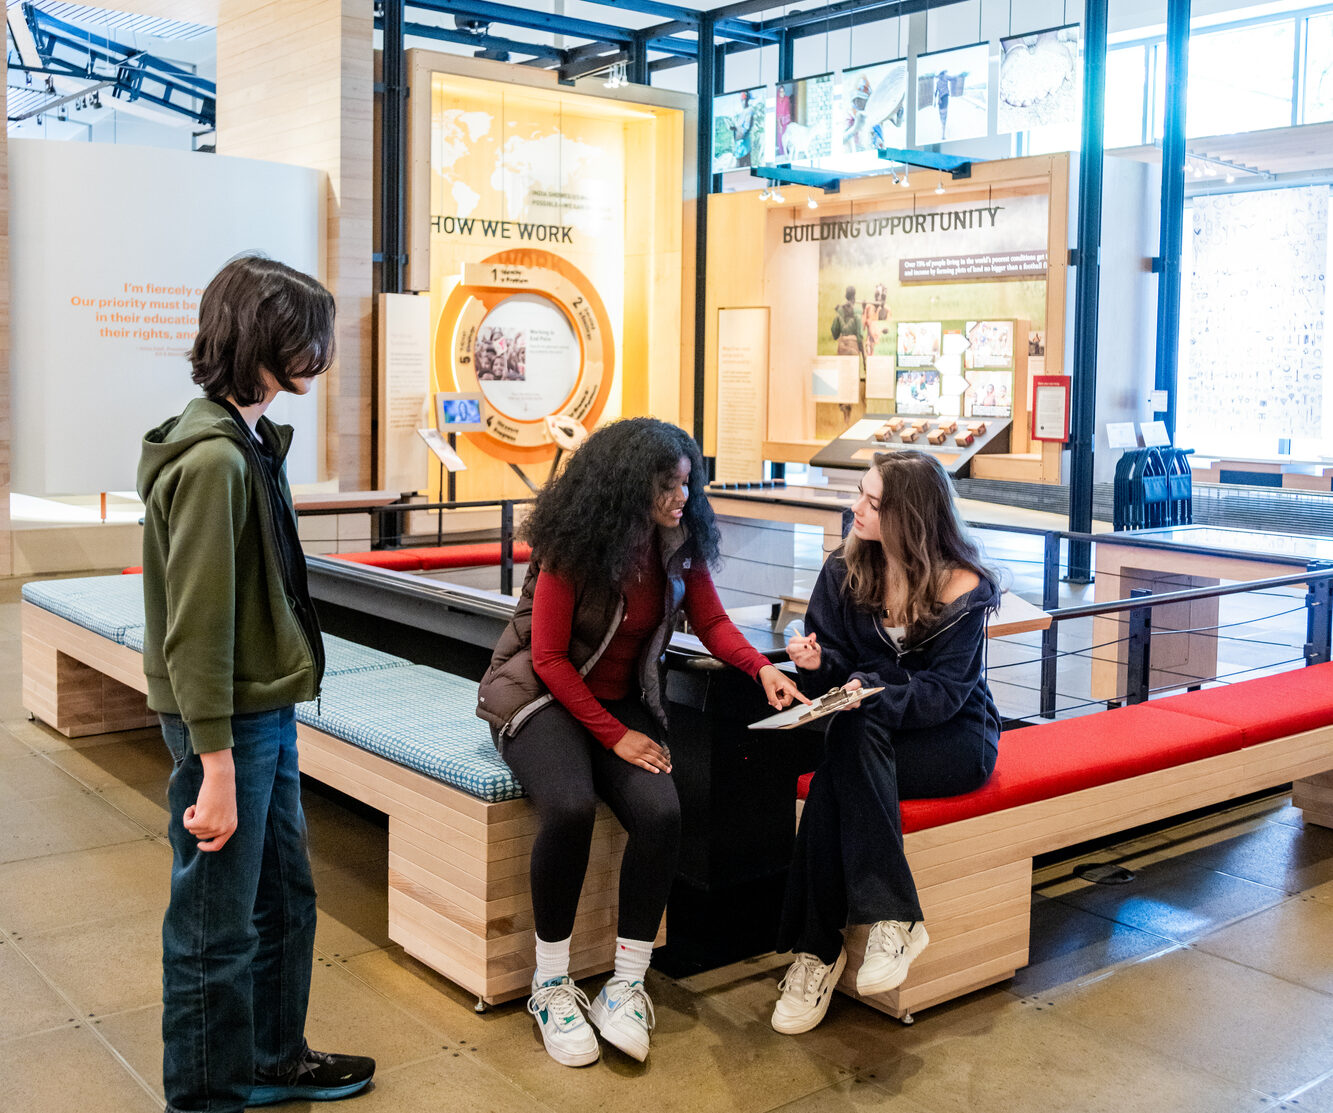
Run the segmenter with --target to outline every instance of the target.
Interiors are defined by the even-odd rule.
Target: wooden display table
[[[1128,599],[1134,589],[1148,589],[1155,594],[1215,585],[1222,580],[1239,582],[1289,575],[1315,560],[1333,561],[1333,539],[1193,525],[1100,535],[1095,545],[1095,602]],[[1209,679],[1216,675],[1219,600],[1213,598],[1154,607],[1152,621],[1154,636],[1172,630],[1197,630],[1201,633],[1154,637],[1149,688],[1191,685],[1190,677]],[[1126,689],[1126,663],[1129,611],[1093,618],[1092,650],[1091,697],[1097,700],[1121,700]],[[1145,548],[1134,546],[1135,541],[1155,541],[1164,547]]]

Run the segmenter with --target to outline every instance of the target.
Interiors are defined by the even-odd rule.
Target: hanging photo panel
[[[763,162],[766,149],[766,120],[768,88],[761,86],[715,97],[713,105],[713,173],[720,173],[730,170],[749,167]]]
[[[852,154],[889,148],[907,147],[907,61],[904,59],[844,70],[839,79],[839,104],[836,120],[835,146],[840,153]]]
[[[826,74],[777,84],[774,96],[774,120],[771,162],[775,164],[812,164],[832,154],[833,108],[834,84],[832,74]]]
[[[989,132],[989,43],[919,56],[917,61],[915,146],[985,137]]]
[[[1072,126],[1078,123],[1081,111],[1082,77],[1082,44],[1079,24],[1000,39],[1002,56],[999,74],[998,132],[1029,132],[1035,128]]]

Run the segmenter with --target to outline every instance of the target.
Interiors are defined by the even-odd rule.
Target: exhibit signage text
[[[783,227],[783,244],[887,235],[907,235],[949,231],[963,231],[995,227],[998,215],[1005,206],[983,206],[969,209],[924,213],[907,213],[846,220],[825,220],[818,223],[793,224]]]
[[[1046,249],[995,253],[972,254],[929,258],[904,258],[899,260],[899,279],[902,284],[978,279],[1032,278],[1045,276],[1048,269],[1048,254]]]
[[[448,235],[468,236],[476,234],[490,238],[530,240],[539,242],[566,243],[572,244],[573,227],[568,225],[543,224],[437,215],[431,217],[431,231]]]

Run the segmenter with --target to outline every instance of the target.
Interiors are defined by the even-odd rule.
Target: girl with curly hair
[[[708,570],[719,559],[719,534],[706,495],[704,462],[693,439],[676,426],[646,417],[615,421],[599,429],[574,453],[564,471],[543,489],[522,529],[533,553],[513,620],[501,636],[479,690],[478,715],[490,722],[497,746],[538,810],[539,826],[529,864],[536,931],[536,968],[528,1009],[538,1021],[548,1054],[566,1066],[595,1063],[600,1051],[588,1017],[607,1041],[641,1062],[647,1056],[655,1016],[643,983],[676,868],[681,812],[668,751],[661,661],[681,610],[711,654],[757,679],[774,708],[804,698],[794,683],[750,646],[722,609]],[[629,834],[620,881],[615,970],[592,1006],[569,976],[571,935],[586,869],[598,797],[605,800]]]
[[[903,984],[911,962],[929,942],[917,893],[904,853],[899,800],[958,795],[984,786],[996,764],[1000,719],[985,678],[986,619],[999,605],[1000,588],[959,518],[949,477],[935,457],[915,450],[878,454],[859,484],[850,533],[822,567],[807,610],[805,634],[788,640],[788,653],[806,690],[882,688],[881,692],[829,719],[823,761],[814,773],[801,819],[780,925],[777,950],[795,952],[772,1017],[773,1028],[788,1035],[808,1031],[822,1020],[847,959],[842,932],[847,925],[871,925],[855,987],[862,996],[885,993]]]

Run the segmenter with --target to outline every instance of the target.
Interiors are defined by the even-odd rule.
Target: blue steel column
[[[1183,240],[1189,33],[1191,0],[1168,0],[1165,114],[1162,163],[1160,231],[1155,378],[1155,389],[1167,391],[1165,423],[1174,445],[1177,420],[1177,394],[1181,289],[1181,260]]]
[[[707,224],[708,200],[713,186],[712,157],[714,121],[713,116],[713,100],[716,89],[714,15],[701,12],[697,32],[697,72],[698,110],[696,231],[695,265],[694,386],[692,433],[702,448],[704,438],[706,297],[707,267]]]
[[[1099,270],[1102,213],[1105,81],[1107,36],[1107,0],[1086,0],[1084,20],[1085,75],[1081,149],[1079,167],[1077,258],[1071,407],[1069,528],[1072,533],[1091,532],[1098,326]],[[1068,579],[1077,584],[1091,581],[1090,542],[1070,540],[1068,548]]]

